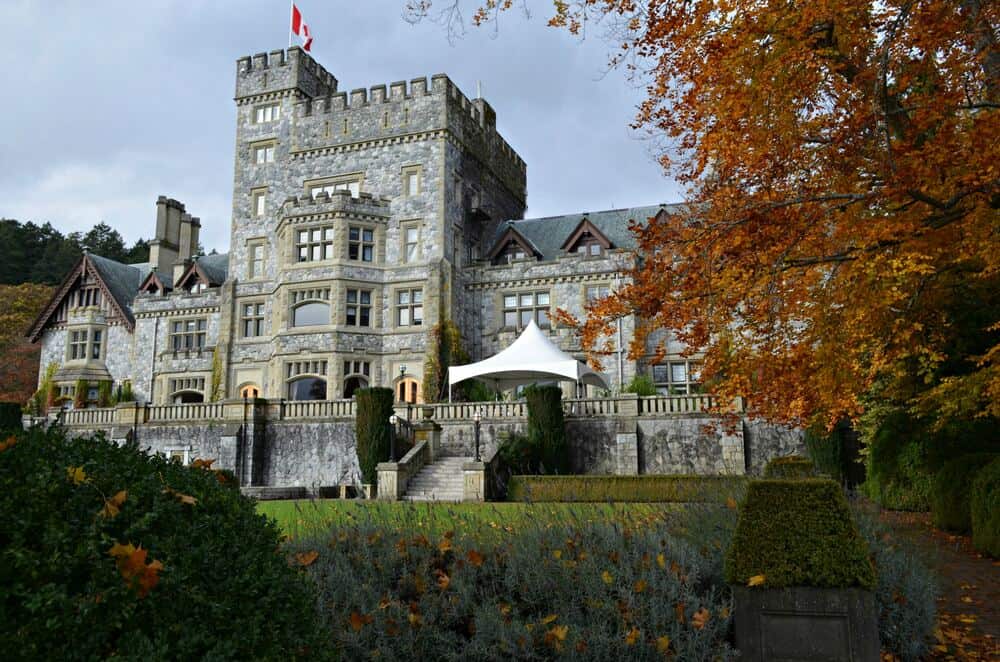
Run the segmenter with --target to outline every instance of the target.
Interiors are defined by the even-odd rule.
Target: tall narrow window
[[[255,217],[261,217],[265,215],[266,211],[266,190],[262,189],[261,190],[257,190],[252,193],[252,212]]]
[[[69,335],[69,356],[70,360],[79,360],[86,359],[87,355],[87,341],[88,333],[85,329],[81,331],[71,331]]]
[[[90,334],[90,359],[101,359],[101,348],[102,330],[93,329]]]
[[[407,197],[418,195],[421,191],[421,170],[420,166],[411,166],[402,169],[403,185],[403,195]]]
[[[262,242],[250,243],[248,247],[249,260],[248,275],[249,279],[256,279],[264,277],[264,255],[265,247]]]
[[[264,321],[264,303],[251,303],[242,305],[242,317],[243,337],[257,337],[263,335]]]
[[[422,295],[422,289],[406,289],[397,292],[396,318],[397,326],[418,326],[422,325],[423,318]]]
[[[352,260],[358,260],[366,262],[372,262],[374,254],[374,231],[370,229],[357,227],[349,227],[348,240],[348,258]]]
[[[419,237],[419,227],[404,227],[404,261],[409,262],[414,262],[418,260]]]
[[[367,327],[371,326],[371,302],[372,292],[368,290],[346,289],[346,325],[351,326],[360,326]]]

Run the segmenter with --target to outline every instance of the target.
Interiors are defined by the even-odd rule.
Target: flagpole
[[[288,47],[291,48],[292,44],[292,25],[294,10],[294,0],[290,0],[289,9],[289,13],[288,17],[289,21],[288,26]]]

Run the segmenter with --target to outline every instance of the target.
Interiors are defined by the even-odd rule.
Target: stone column
[[[478,462],[473,461],[463,463],[463,502],[484,502],[486,497],[485,491],[486,485],[486,464],[483,462]]]
[[[423,440],[427,442],[429,457],[429,463],[433,463],[439,455],[441,451],[441,445],[442,427],[430,418],[426,416],[426,412],[434,410],[427,408],[425,411],[425,418],[414,425],[414,443],[416,444]]]

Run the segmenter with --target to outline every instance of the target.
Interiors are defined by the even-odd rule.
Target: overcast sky
[[[157,194],[178,198],[202,221],[202,241],[207,249],[228,250],[235,128],[234,86],[237,57],[287,46],[289,4],[285,0],[96,2],[48,0],[1,0],[0,15],[0,217],[51,223],[64,232],[87,229],[103,219],[130,241],[152,234]],[[491,29],[470,29],[464,38],[450,45],[442,29],[432,23],[413,26],[401,19],[402,0],[296,0],[314,35],[313,56],[338,78],[342,91],[446,72],[470,98],[482,80],[483,96],[496,108],[498,129],[528,164],[528,217],[678,201],[680,188],[664,176],[650,153],[650,145],[627,127],[643,94],[616,71],[605,74],[608,46],[595,36],[583,41],[545,26],[545,6],[527,23],[517,12],[506,16],[495,39]]]

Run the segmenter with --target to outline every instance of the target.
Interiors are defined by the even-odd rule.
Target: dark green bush
[[[996,458],[978,472],[972,484],[969,497],[973,545],[979,550],[1000,559],[1000,458]]]
[[[816,476],[814,464],[808,458],[798,455],[791,455],[789,456],[777,457],[769,461],[765,467],[763,474],[765,478],[782,479],[811,478]]]
[[[357,441],[356,446],[363,483],[375,484],[377,476],[376,465],[389,460],[391,427],[389,420],[393,413],[393,404],[394,394],[392,389],[380,387],[358,389],[355,393],[356,405],[356,431]]]
[[[725,558],[725,575],[730,583],[746,585],[753,576],[764,575],[766,588],[801,586],[840,588],[857,586],[869,589],[875,586],[875,573],[869,555],[868,547],[858,532],[847,502],[839,485],[833,481],[822,479],[752,480],[741,510],[733,540]]]
[[[568,453],[566,445],[565,424],[561,400],[562,390],[555,386],[532,386],[525,390],[528,413],[527,435],[531,443],[537,447],[543,473],[553,474],[567,474],[569,468]]]
[[[923,420],[901,409],[897,409],[886,416],[870,438],[866,466],[866,481],[860,488],[870,498],[886,508],[897,510],[930,511],[934,477],[936,470],[952,459],[974,452],[1000,452],[1000,423],[994,419],[978,419],[971,421],[953,421],[937,429],[930,421]]]
[[[186,467],[158,456],[147,456],[133,443],[121,447],[98,436],[91,439],[66,439],[60,431],[33,430],[19,435],[17,443],[0,452],[0,648],[8,659],[210,659],[221,660],[307,658],[326,655],[327,641],[318,622],[316,596],[302,576],[277,552],[282,537],[275,524],[255,512],[255,503],[245,498],[222,475],[204,468]],[[110,552],[116,544],[140,546],[149,556],[132,560],[159,580],[144,596],[138,586],[129,584]],[[155,561],[163,565],[158,575],[150,565]],[[185,504],[186,495],[196,500]]]
[[[706,560],[697,548],[672,536],[666,518],[636,525],[619,521],[587,522],[553,519],[541,512],[514,530],[495,535],[453,513],[455,531],[429,537],[416,523],[428,516],[426,507],[409,506],[410,514],[398,517],[410,526],[359,519],[339,525],[315,539],[295,542],[301,552],[317,551],[320,557],[307,569],[318,586],[336,645],[346,659],[423,660],[664,660],[727,660],[736,656],[726,640],[731,621],[731,601],[726,587],[706,582]]]
[[[0,434],[6,435],[12,432],[16,432],[22,430],[22,408],[20,404],[15,402],[0,402]]]
[[[856,433],[851,427],[848,421],[841,421],[829,433],[821,427],[813,427],[806,430],[804,439],[808,457],[814,463],[816,470],[849,487],[855,487],[864,481],[864,467],[860,460],[859,447]]]
[[[730,497],[736,498],[741,495],[746,483],[744,477],[732,476],[646,475],[638,476],[590,475],[552,476],[529,476],[520,475],[512,477],[508,485],[508,501],[557,502],[674,502],[726,501]]]
[[[931,501],[933,522],[937,527],[961,533],[971,532],[970,504],[971,485],[977,473],[998,456],[990,453],[976,453],[966,455],[953,459],[942,466],[935,478]]]
[[[892,531],[879,521],[877,511],[858,503],[853,510],[859,530],[868,545],[875,563],[877,579],[875,595],[879,617],[879,635],[883,650],[893,653],[906,662],[924,659],[933,643],[933,633],[936,622],[936,603],[939,592],[932,562],[905,540],[898,540]]]
[[[648,375],[635,375],[632,379],[622,390],[623,393],[635,394],[641,396],[655,396],[658,392],[655,384],[652,378]]]

